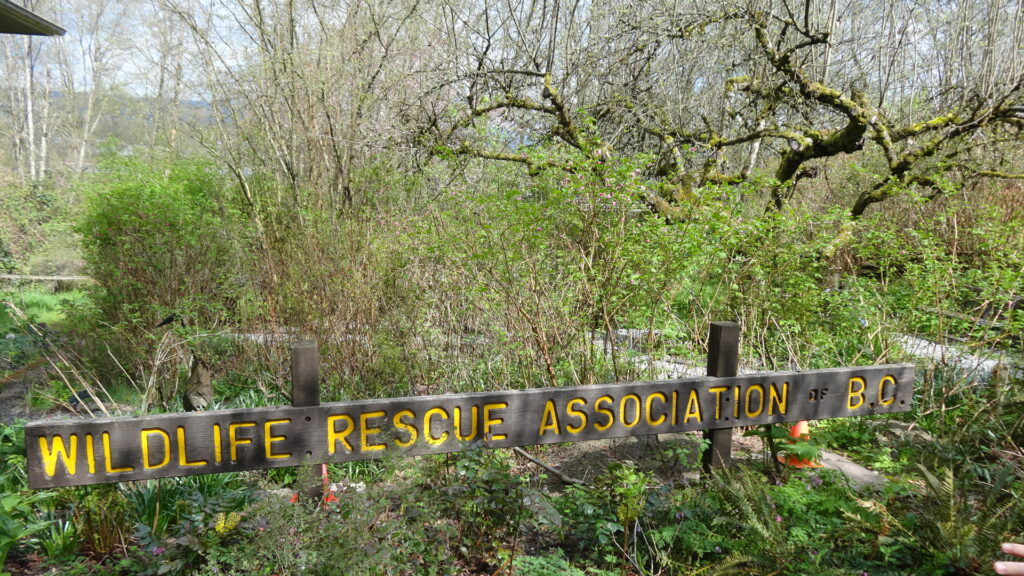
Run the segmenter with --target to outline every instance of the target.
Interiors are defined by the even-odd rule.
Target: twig
[[[513,447],[512,450],[516,453],[522,456],[534,464],[544,469],[553,474],[566,484],[579,485],[584,485],[587,483],[582,480],[573,478],[534,457],[521,448],[517,447]]]

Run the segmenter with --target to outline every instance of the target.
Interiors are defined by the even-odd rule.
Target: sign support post
[[[736,376],[738,372],[738,362],[740,327],[736,322],[712,322],[710,326],[709,341],[709,350],[707,360],[707,375],[713,377],[729,377]],[[702,466],[705,473],[710,472],[712,468],[729,467],[732,459],[732,427],[704,430],[703,438],[710,442],[702,456]]]
[[[297,408],[308,407],[315,407],[320,405],[319,367],[318,348],[315,341],[303,341],[293,344],[291,351],[292,406]],[[297,484],[300,490],[306,497],[318,500],[324,496],[324,489],[323,482],[320,476],[321,468],[320,464],[309,464],[299,468]],[[312,453],[307,451],[306,456],[311,457]]]

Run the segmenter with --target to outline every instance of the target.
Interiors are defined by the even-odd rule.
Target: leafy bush
[[[501,554],[514,554],[525,524],[537,506],[544,506],[543,496],[533,493],[528,486],[528,479],[513,473],[506,457],[500,452],[478,448],[474,448],[457,454],[452,482],[441,491],[460,532],[458,551],[471,564],[491,562]]]
[[[644,176],[645,158],[606,160],[581,155],[558,159],[572,162],[573,173],[547,168],[527,178],[510,170],[490,171],[439,198],[438,215],[421,221],[416,229],[416,269],[437,270],[423,279],[429,290],[430,322],[436,333],[437,345],[450,361],[452,377],[474,387],[484,380],[489,388],[591,383],[638,377],[641,370],[626,358],[632,354],[604,335],[621,328],[656,328],[672,318],[669,306],[680,273],[686,268],[695,239],[687,236],[688,226],[668,222],[652,213],[644,203],[653,183]],[[560,152],[539,147],[531,152],[542,158]],[[610,351],[607,359],[596,345],[603,341]],[[641,347],[654,350],[654,338]]]
[[[223,200],[221,177],[207,164],[179,159],[165,167],[153,166],[131,156],[110,156],[102,166],[102,171],[85,195],[82,217],[79,226],[89,275],[97,281],[99,288],[93,295],[102,318],[109,322],[140,322],[151,327],[170,311],[177,311],[185,317],[211,324],[222,318],[239,294],[235,267],[237,260],[235,241],[230,234],[234,216]]]
[[[81,262],[75,246],[76,239],[72,229],[73,214],[76,207],[75,189],[54,187],[52,181],[25,186],[0,186],[0,271],[57,275],[78,273]]]
[[[54,494],[47,492],[30,493],[27,489],[27,480],[25,466],[25,450],[22,423],[11,425],[0,424],[0,504],[0,570],[2,570],[6,557],[15,547],[48,528],[51,524],[37,512],[36,507],[51,498]]]
[[[572,566],[559,549],[555,551],[541,556],[524,556],[516,557],[513,562],[514,573],[519,576],[548,576],[554,574],[569,576],[618,576],[621,572],[601,570],[595,567],[590,567],[585,570]]]
[[[153,368],[153,357],[159,347],[159,338],[150,331],[164,318],[173,313],[189,324],[208,329],[235,321],[235,309],[247,286],[240,273],[239,235],[245,235],[230,205],[224,198],[222,176],[208,163],[183,159],[168,160],[167,166],[153,165],[138,157],[109,152],[98,173],[86,185],[77,231],[81,234],[87,273],[97,282],[89,291],[90,303],[76,314],[81,325],[96,333],[91,337],[104,345],[90,356],[103,366],[111,363],[108,347],[124,368],[133,369],[132,379]],[[108,374],[121,376],[120,368],[111,364]]]
[[[127,550],[132,534],[132,523],[126,498],[117,485],[98,485],[77,488],[62,494],[62,500],[72,507],[72,518],[80,537],[81,550],[94,557],[102,559]]]
[[[20,493],[9,493],[0,491],[0,569],[4,564],[8,554],[20,542],[43,531],[49,527],[50,522],[37,518],[34,507],[43,500],[52,496],[46,493],[27,495]]]
[[[437,522],[432,509],[415,515],[410,508],[395,508],[393,500],[368,494],[347,493],[325,510],[312,503],[290,503],[287,499],[271,495],[253,504],[240,513],[237,525],[218,533],[216,524],[206,530],[205,564],[195,574],[274,574],[285,575],[345,573],[379,575],[404,573],[454,575],[458,568],[450,561],[447,540],[453,535],[445,525]],[[414,505],[418,508],[430,504],[417,498]],[[401,502],[406,497],[394,494]]]

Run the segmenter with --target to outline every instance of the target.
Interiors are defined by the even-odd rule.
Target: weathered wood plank
[[[707,375],[714,377],[726,377],[737,376],[738,370],[740,325],[734,322],[711,322],[709,337],[709,352],[707,362]],[[707,449],[702,453],[702,467],[704,471],[729,466],[732,459],[732,430],[728,428],[706,430],[703,438],[709,442]]]
[[[315,341],[301,341],[291,346],[292,407],[311,407],[320,405],[319,365],[318,348]],[[319,473],[321,466],[315,464],[307,463],[299,468],[297,482],[298,488],[307,498],[318,500],[324,496],[324,485]],[[311,451],[307,451],[307,456],[312,456]]]
[[[318,348],[316,343],[312,341],[305,341],[294,344],[291,349],[292,402],[292,406],[301,407],[316,406],[320,404],[319,370]]]
[[[906,411],[911,408],[914,368],[909,364],[758,374],[721,378],[703,378],[371,400],[324,404],[310,407],[271,407],[86,420],[34,422],[25,427],[29,481],[31,488],[89,484],[344,461],[453,452],[474,444],[504,447],[611,438]]]

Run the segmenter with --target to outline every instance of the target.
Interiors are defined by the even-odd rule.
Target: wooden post
[[[291,351],[292,407],[311,407],[320,405],[319,369],[318,349],[315,341],[304,341],[293,344]],[[297,484],[301,492],[309,498],[318,500],[324,496],[321,469],[319,464],[311,463],[299,468],[297,476]]]
[[[738,361],[740,326],[734,322],[712,322],[710,327],[709,348],[707,363],[707,376],[722,377],[736,376],[738,371]],[[710,444],[703,454],[702,459],[703,471],[708,472],[713,468],[728,467],[731,462],[731,448],[732,428],[705,430],[704,439],[709,440]]]
[[[320,405],[319,372],[319,365],[317,344],[312,341],[302,341],[294,344],[291,349],[292,407],[307,407]]]

